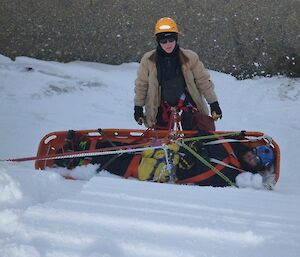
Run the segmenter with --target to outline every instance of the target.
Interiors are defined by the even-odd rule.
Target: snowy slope
[[[223,119],[217,123],[218,130],[239,130],[262,131],[273,137],[280,144],[282,155],[281,177],[274,192],[251,189],[217,188],[148,183],[123,179],[104,173],[85,181],[67,181],[51,171],[35,172],[32,162],[15,164],[0,162],[0,256],[52,256],[176,256],[300,256],[300,226],[299,187],[300,181],[298,149],[300,142],[300,80],[281,77],[267,78],[239,81],[228,75],[211,71],[212,76],[224,115]],[[118,127],[127,128],[138,128],[132,117],[133,84],[138,65],[134,63],[117,66],[80,62],[64,64],[20,57],[14,62],[0,55],[0,143],[0,159],[35,155],[39,141],[48,132],[60,130]],[[94,174],[95,167],[81,167],[76,172]]]

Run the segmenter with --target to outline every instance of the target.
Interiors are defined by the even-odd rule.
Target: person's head
[[[274,160],[274,154],[270,146],[264,145],[253,148],[250,148],[244,145],[240,145],[236,151],[237,158],[238,158],[241,164],[242,168],[249,171],[256,172],[263,170],[264,168],[273,164]]]
[[[178,38],[178,30],[176,22],[172,19],[167,17],[165,17],[158,20],[155,26],[155,34],[157,42],[164,51],[169,54],[172,53],[176,46]]]

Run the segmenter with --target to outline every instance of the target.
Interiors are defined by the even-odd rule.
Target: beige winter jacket
[[[148,52],[142,57],[135,82],[135,93],[134,104],[141,107],[145,106],[145,125],[149,127],[156,124],[156,118],[161,99],[161,94],[157,76],[157,70],[155,61],[156,59],[156,51],[154,50]],[[206,69],[196,53],[190,50],[180,48],[179,56],[182,67],[183,76],[184,76],[188,91],[197,106],[198,110],[203,113],[210,114],[207,105],[204,99],[204,97],[209,104],[218,100],[214,91],[214,86]]]

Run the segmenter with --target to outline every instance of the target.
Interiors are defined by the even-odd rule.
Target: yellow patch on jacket
[[[139,164],[138,171],[138,178],[141,180],[146,180],[160,182],[165,182],[169,181],[169,172],[166,167],[166,159],[164,150],[157,150],[150,149],[143,151],[141,163]],[[172,166],[173,169],[178,165],[179,161],[179,153],[178,155],[179,145],[177,144],[169,144],[168,147],[168,153],[169,162]]]

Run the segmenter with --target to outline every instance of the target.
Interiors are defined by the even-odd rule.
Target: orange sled
[[[86,141],[88,147],[84,151],[74,152],[73,153],[77,153],[76,157],[81,157],[78,155],[87,156],[91,153],[95,155],[100,152],[104,152],[117,151],[127,149],[136,149],[146,147],[152,147],[156,145],[167,144],[178,138],[191,138],[196,135],[199,131],[183,131],[171,132],[168,130],[155,130],[151,129],[145,130],[123,129],[99,129],[95,130],[77,130],[75,134],[75,141]],[[40,142],[34,168],[42,170],[48,167],[55,167],[55,158],[64,157],[72,158],[72,153],[68,152],[61,152],[57,154],[60,148],[61,150],[66,142],[66,138],[68,131],[62,131],[58,132],[53,132],[44,136]],[[238,136],[239,140],[242,140],[245,145],[252,147],[269,144],[272,148],[275,156],[275,180],[278,181],[280,172],[280,150],[278,144],[272,139],[261,132],[238,132],[216,131],[212,133],[225,138],[230,138],[230,135]],[[105,142],[109,142],[113,144],[105,147],[98,147]],[[251,139],[248,142],[247,139]],[[114,143],[120,143],[117,145]]]

